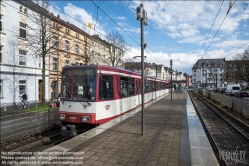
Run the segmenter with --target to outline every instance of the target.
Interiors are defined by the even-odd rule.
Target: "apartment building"
[[[90,61],[89,55],[90,49],[89,50],[90,44],[90,35],[81,30],[69,22],[66,22],[61,19],[59,15],[55,16],[51,12],[50,21],[50,43],[51,47],[50,52],[50,65],[49,63],[50,69],[50,89],[51,99],[57,98],[60,91],[60,84],[62,68],[69,65],[79,65],[88,64]]]
[[[28,100],[33,101],[42,101],[42,89],[41,87],[44,83],[48,88],[49,84],[49,72],[48,67],[45,73],[45,77],[47,78],[45,82],[42,81],[42,75],[41,60],[39,56],[37,56],[36,51],[33,47],[39,47],[39,42],[31,46],[31,37],[35,37],[35,35],[38,40],[40,36],[38,23],[37,25],[31,18],[38,14],[33,11],[41,11],[38,5],[30,5],[28,1],[8,1],[0,1],[0,69],[0,86],[1,108],[5,102],[7,106],[12,105],[19,101],[20,96],[25,92],[28,96]],[[49,101],[49,89],[45,89],[45,99]],[[38,9],[40,10],[33,10]]]
[[[225,74],[225,58],[218,58],[216,59],[198,59],[197,62],[193,65],[192,72],[192,83],[194,87],[201,88],[211,87],[216,88],[222,88],[226,87],[227,84]]]
[[[96,34],[91,36],[91,49],[90,47],[91,55],[91,59],[90,63],[93,64],[107,65],[111,65],[110,61],[109,57],[110,59],[111,48],[112,48],[110,44],[104,40],[100,38],[100,36]]]
[[[59,15],[55,16],[51,13],[50,30],[51,34],[52,34],[50,43],[51,47],[50,56],[50,82],[51,86],[50,89],[51,95],[51,99],[56,98],[60,92],[60,88],[61,72],[63,67],[69,65],[85,65],[94,64],[109,65],[109,61],[111,45],[104,40],[99,37],[99,35],[90,35],[84,31],[72,24],[61,19]],[[58,87],[57,84],[57,79],[58,81]]]

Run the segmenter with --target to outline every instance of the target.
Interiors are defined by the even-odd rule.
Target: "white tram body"
[[[119,68],[101,65],[84,65],[82,66],[67,66],[63,68],[62,75],[61,100],[59,110],[59,120],[61,120],[63,124],[92,124],[99,125],[141,106],[141,84],[142,86],[141,74]],[[154,77],[146,76],[145,84],[144,101],[146,103],[156,99],[157,98],[168,93],[169,89],[169,82],[158,79]]]

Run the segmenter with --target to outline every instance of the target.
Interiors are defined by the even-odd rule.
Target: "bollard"
[[[4,103],[4,111],[6,111],[6,103]]]

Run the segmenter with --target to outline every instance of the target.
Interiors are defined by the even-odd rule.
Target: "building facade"
[[[42,91],[41,87],[44,83],[48,88],[49,84],[49,72],[48,67],[45,73],[46,80],[47,81],[43,82],[42,77],[41,58],[36,55],[34,48],[33,50],[30,43],[30,37],[36,35],[39,40],[40,33],[33,30],[35,29],[39,29],[39,27],[36,23],[31,20],[32,15],[38,14],[34,12],[26,4],[18,1],[0,1],[0,12],[1,17],[0,18],[1,22],[0,27],[0,52],[1,50],[0,59],[0,86],[1,108],[5,102],[7,106],[13,105],[20,101],[19,99],[21,95],[25,92],[27,95],[29,101],[41,101],[42,97]],[[45,99],[49,101],[49,89],[45,89]],[[39,47],[39,43],[35,43],[36,47]]]
[[[199,88],[206,88],[210,87],[215,88],[223,88],[227,85],[225,73],[225,58],[218,58],[216,59],[198,59],[198,60],[194,65],[192,69],[192,83],[194,87]]]

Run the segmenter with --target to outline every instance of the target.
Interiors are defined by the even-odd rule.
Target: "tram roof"
[[[125,69],[112,66],[104,65],[98,65],[93,64],[89,65],[85,65],[69,66],[65,66],[64,65],[63,70],[67,69],[71,69],[86,68],[95,68],[97,70],[111,71],[115,72],[119,72],[132,75],[141,76],[141,73],[132,71]],[[147,79],[148,79],[148,78],[152,80],[156,79],[158,81],[166,82],[166,83],[170,81],[166,80],[161,80],[160,78],[156,78],[153,76],[146,75]]]

